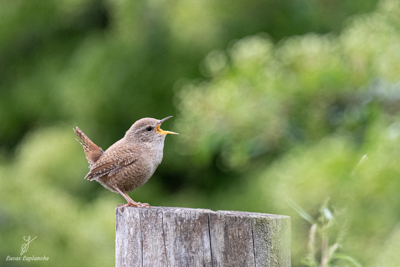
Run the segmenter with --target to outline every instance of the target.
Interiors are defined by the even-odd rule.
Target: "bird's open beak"
[[[162,135],[171,134],[177,134],[177,135],[179,134],[171,131],[165,131],[160,128],[161,124],[166,120],[172,117],[173,116],[169,116],[161,120],[160,121],[156,129],[156,132]]]

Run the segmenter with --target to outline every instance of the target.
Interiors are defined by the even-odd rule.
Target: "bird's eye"
[[[148,131],[151,131],[153,129],[151,128],[153,127],[150,126],[146,127],[147,132]]]

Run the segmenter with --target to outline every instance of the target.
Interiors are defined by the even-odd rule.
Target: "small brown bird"
[[[137,121],[132,125],[123,138],[112,145],[105,152],[95,144],[77,127],[73,130],[80,140],[76,139],[83,147],[87,159],[89,164],[90,172],[84,177],[90,181],[95,180],[105,187],[113,192],[121,194],[125,198],[128,203],[119,205],[121,209],[126,206],[141,207],[151,207],[146,203],[134,202],[126,193],[144,185],[151,177],[162,160],[163,154],[164,141],[167,134],[178,134],[170,131],[165,131],[160,128],[161,124],[173,116],[169,116],[161,120],[150,118],[144,118]]]

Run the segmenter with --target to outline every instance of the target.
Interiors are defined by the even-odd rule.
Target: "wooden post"
[[[289,267],[291,263],[290,256],[290,216],[230,211],[216,211],[197,209],[162,207],[142,208],[127,207],[122,210],[116,209],[116,267],[133,266],[165,267],[170,266],[242,266],[246,267],[251,266],[257,267],[266,266]]]

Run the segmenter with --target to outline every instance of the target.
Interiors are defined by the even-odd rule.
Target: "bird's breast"
[[[154,167],[153,174],[155,170],[162,161],[163,157],[163,148],[164,146],[163,141],[162,143],[158,143],[155,147],[153,147],[150,149],[149,150],[150,157],[152,158],[151,162],[153,163],[153,169]]]

